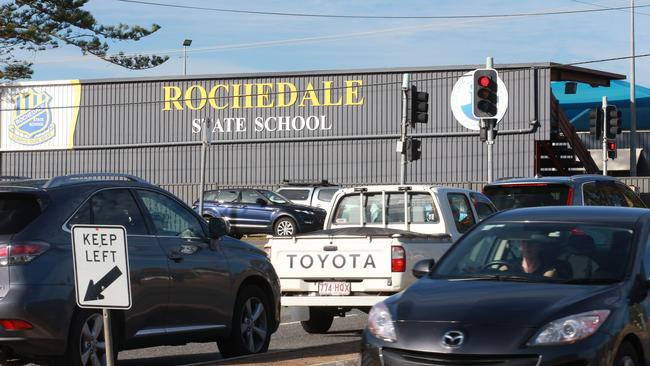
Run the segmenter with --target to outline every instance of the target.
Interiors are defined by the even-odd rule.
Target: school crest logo
[[[52,115],[50,109],[51,96],[46,92],[38,92],[33,89],[28,90],[14,96],[15,109],[12,120],[9,125],[8,135],[10,140],[23,145],[39,145],[53,138],[56,134],[56,130],[55,125],[52,120]]]

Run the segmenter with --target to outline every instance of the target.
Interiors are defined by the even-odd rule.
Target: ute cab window
[[[407,222],[414,224],[426,224],[439,222],[438,214],[432,197],[429,193],[407,192],[372,192],[349,194],[342,198],[334,215],[333,225],[358,225],[362,223],[366,225],[380,225],[403,224]]]

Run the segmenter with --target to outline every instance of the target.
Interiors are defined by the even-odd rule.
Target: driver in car
[[[521,256],[520,268],[513,268],[513,270],[522,272],[526,274],[538,275],[546,277],[570,277],[571,273],[570,267],[565,262],[542,255],[543,244],[530,240],[519,240],[514,242],[519,245]],[[508,266],[504,265],[499,268],[501,270],[509,270]]]

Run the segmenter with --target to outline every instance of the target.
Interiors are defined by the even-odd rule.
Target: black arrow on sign
[[[105,276],[95,284],[92,280],[90,280],[88,286],[84,299],[84,301],[88,301],[101,300],[105,298],[101,293],[123,274],[117,266],[116,266],[108,272]]]

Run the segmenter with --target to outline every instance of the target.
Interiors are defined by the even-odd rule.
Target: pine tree
[[[59,47],[61,44],[77,46],[85,54],[92,54],[105,61],[133,70],[152,68],[165,62],[169,58],[153,55],[126,55],[122,52],[109,56],[109,41],[139,40],[157,31],[161,27],[155,23],[148,29],[137,25],[131,26],[125,24],[111,25],[100,25],[89,11],[81,9],[89,0],[14,0],[9,3],[0,5],[0,80],[29,79],[33,73],[32,64],[15,56],[15,53],[22,51],[40,51]]]

